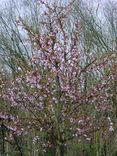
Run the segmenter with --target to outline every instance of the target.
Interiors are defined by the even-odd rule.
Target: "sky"
[[[9,0],[0,0],[0,6],[3,5],[4,2]]]
[[[104,3],[107,3],[109,1],[113,2],[117,2],[117,0],[89,0],[84,0],[84,3],[86,1],[87,4],[88,2],[89,6],[91,4],[92,6],[92,2],[94,6],[98,6],[98,4],[100,8],[103,8]],[[10,0],[0,0],[0,9],[3,8],[4,8],[6,2],[7,5],[9,1]],[[17,0],[17,2],[20,2],[20,0]],[[49,0],[43,0],[46,1],[51,1]],[[67,1],[65,0],[60,0],[63,1]],[[53,0],[53,1],[54,1],[55,0]]]
[[[94,3],[102,3],[102,5],[105,1],[106,2],[110,0],[88,0],[89,1],[92,3],[92,1],[94,1]],[[0,5],[4,5],[4,2],[8,2],[10,0],[0,0]],[[110,1],[115,1],[116,3],[117,0],[112,0]],[[19,0],[19,1],[20,1],[21,0]],[[87,0],[86,0],[86,1],[87,1]]]
[[[109,1],[109,0],[86,0],[86,1],[89,1],[90,3],[92,3],[92,1],[95,3],[102,3],[103,4],[105,2]],[[0,0],[0,5],[4,5],[4,2],[8,2],[9,0]],[[110,0],[116,2],[117,0]],[[17,0],[18,1],[18,0]],[[20,1],[20,0],[19,1]]]

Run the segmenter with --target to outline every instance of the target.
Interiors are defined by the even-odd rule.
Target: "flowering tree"
[[[21,137],[25,137],[31,134],[34,136],[33,142],[35,145],[35,150],[39,150],[43,149],[43,152],[51,153],[53,156],[57,155],[64,156],[65,152],[70,141],[76,139],[84,139],[92,142],[93,134],[98,131],[107,135],[109,131],[114,131],[113,124],[111,120],[111,113],[113,110],[113,105],[109,103],[113,97],[111,89],[111,79],[114,83],[115,76],[112,70],[115,65],[115,61],[116,55],[111,54],[98,57],[94,54],[88,59],[84,52],[80,49],[80,32],[82,32],[82,26],[80,25],[80,21],[74,21],[72,24],[71,32],[66,28],[67,20],[72,9],[72,3],[64,7],[60,7],[55,5],[50,6],[46,3],[39,1],[42,5],[45,4],[46,8],[43,14],[43,19],[40,23],[42,31],[38,34],[33,30],[20,18],[16,23],[27,32],[27,39],[33,49],[29,59],[27,59],[27,68],[18,62],[18,73],[14,78],[10,77],[10,79],[4,79],[4,75],[1,76],[1,101],[2,101],[9,106],[8,112],[13,115],[1,113],[0,117],[2,125],[13,135],[7,136],[6,140],[9,141],[10,137],[16,141],[16,138]],[[23,156],[23,151],[18,144],[18,149]]]

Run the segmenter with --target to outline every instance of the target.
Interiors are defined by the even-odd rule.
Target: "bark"
[[[64,156],[65,151],[65,147],[64,144],[61,144],[60,147],[60,156]]]

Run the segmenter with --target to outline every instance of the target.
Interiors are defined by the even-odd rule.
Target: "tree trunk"
[[[60,147],[60,156],[64,156],[65,151],[65,147],[64,144],[61,144]]]

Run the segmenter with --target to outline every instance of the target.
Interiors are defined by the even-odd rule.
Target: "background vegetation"
[[[117,144],[117,84],[117,55],[116,51],[117,45],[117,7],[116,3],[108,3],[104,6],[103,11],[100,16],[100,8],[91,6],[91,7],[82,1],[77,0],[64,2],[62,1],[56,1],[49,3],[39,0],[35,1],[31,0],[23,0],[18,3],[11,1],[4,10],[1,10],[0,19],[0,155],[3,156],[86,156],[117,156],[117,150],[116,148]]]

